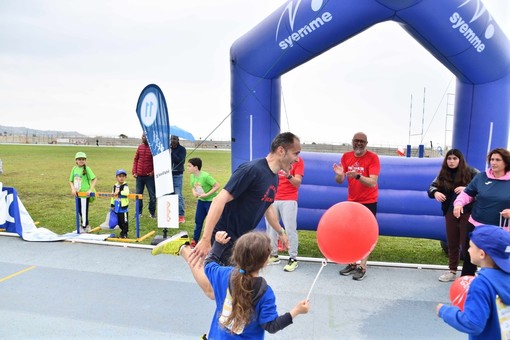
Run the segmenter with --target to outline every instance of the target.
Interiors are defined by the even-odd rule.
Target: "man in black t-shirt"
[[[287,173],[291,170],[292,164],[296,162],[301,151],[300,138],[289,132],[278,134],[272,141],[270,153],[264,158],[258,159],[244,163],[235,171],[225,186],[213,200],[206,219],[202,237],[187,258],[193,276],[204,293],[211,299],[215,298],[212,287],[205,274],[203,265],[206,256],[213,253],[218,262],[225,265],[229,264],[234,242],[241,236],[254,229],[264,215],[272,228],[278,233],[280,241],[286,249],[288,245],[288,239],[278,219],[277,214],[273,205],[278,185],[278,172],[282,170]],[[181,232],[158,244],[152,251],[152,255],[166,254],[179,255],[183,245],[189,245],[189,237],[186,232]],[[227,243],[213,242],[214,236],[219,230],[227,233],[224,237]]]
[[[278,220],[276,212],[272,206],[278,186],[278,172],[282,170],[287,172],[291,170],[291,165],[296,162],[301,151],[300,138],[289,132],[278,134],[272,141],[270,153],[264,158],[258,159],[244,163],[236,169],[225,186],[213,200],[206,220],[202,237],[194,249],[189,261],[193,266],[205,258],[211,249],[211,245],[215,247],[222,247],[220,261],[225,264],[229,263],[233,244],[240,236],[254,229],[265,214],[272,228],[277,232],[285,248],[287,247],[288,241],[283,229]],[[214,242],[215,231],[226,231],[232,239],[225,245]]]

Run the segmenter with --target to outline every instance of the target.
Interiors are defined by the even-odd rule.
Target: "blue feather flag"
[[[170,129],[168,113],[165,98],[160,88],[154,84],[150,84],[144,88],[139,97],[136,108],[136,112],[143,130],[146,136],[153,157],[154,167],[154,173],[156,188],[156,197],[160,197],[174,192],[170,151]]]
[[[138,99],[136,110],[140,123],[148,141],[151,151],[154,156],[169,149],[170,128],[167,107],[164,95],[159,87],[153,83],[144,88]]]

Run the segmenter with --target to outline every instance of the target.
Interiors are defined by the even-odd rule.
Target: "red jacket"
[[[153,157],[150,148],[148,144],[141,143],[138,147],[134,158],[132,170],[132,174],[138,176],[153,176],[154,174],[153,161]]]

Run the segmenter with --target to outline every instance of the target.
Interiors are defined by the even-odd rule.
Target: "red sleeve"
[[[139,148],[137,148],[137,150],[135,154],[132,169],[132,175],[138,174],[137,173],[138,162],[139,156]]]
[[[374,175],[379,176],[380,172],[380,161],[378,156],[374,153],[372,153],[372,159],[370,163],[369,174],[370,175]]]
[[[304,174],[304,162],[302,158],[298,158],[300,159],[295,163],[294,163],[292,171],[292,175],[301,175],[303,178]]]

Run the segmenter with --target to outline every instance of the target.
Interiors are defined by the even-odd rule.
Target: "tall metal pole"
[[[451,121],[453,125],[453,113],[451,113],[452,110],[450,109],[454,107],[455,94],[451,93],[447,93],[446,107],[445,126],[444,148],[445,152],[448,148],[448,143],[447,145],[448,139],[448,132],[452,132],[452,129],[448,127],[449,119],[449,117],[451,117]]]

